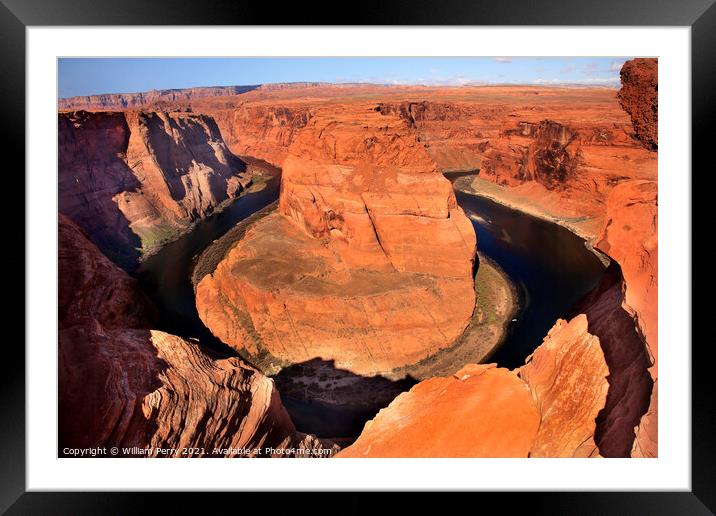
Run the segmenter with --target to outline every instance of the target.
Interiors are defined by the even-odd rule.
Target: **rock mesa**
[[[361,374],[374,374],[415,362],[450,345],[464,329],[472,313],[475,299],[472,278],[475,253],[475,231],[458,206],[450,183],[439,174],[426,151],[403,119],[382,114],[372,104],[319,110],[292,143],[284,165],[278,213],[266,217],[252,227],[215,270],[198,284],[196,292],[198,312],[209,329],[224,342],[253,356],[270,356],[268,361],[285,365],[317,358],[335,359],[336,366]]]

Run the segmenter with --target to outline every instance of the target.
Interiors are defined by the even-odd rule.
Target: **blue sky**
[[[502,57],[459,58],[447,57],[386,57],[332,58],[63,58],[58,61],[58,92],[60,97],[106,93],[117,93],[201,86],[245,85],[280,82],[313,81],[342,83],[349,82],[442,85],[486,84],[585,84],[617,87],[619,83],[619,69],[627,57],[566,57],[562,58]]]

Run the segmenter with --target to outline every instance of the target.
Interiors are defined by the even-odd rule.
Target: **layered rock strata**
[[[403,119],[381,115],[369,106],[318,110],[294,141],[284,164],[279,212],[257,222],[212,273],[199,282],[196,290],[198,313],[208,328],[224,342],[253,356],[269,355],[274,366],[317,359],[335,359],[336,366],[360,374],[374,374],[412,363],[451,345],[470,320],[475,301],[472,275],[475,253],[475,235],[470,223],[457,205],[450,183],[436,171],[434,164]]]
[[[174,103],[187,102],[202,98],[232,96],[251,91],[259,86],[244,86],[202,87],[179,89],[152,90],[144,92],[116,94],[107,94],[69,97],[58,100],[58,110],[114,110],[137,109],[155,105],[159,103]]]
[[[213,119],[205,115],[171,112],[102,112],[92,113],[80,111],[59,113],[59,210],[82,228],[107,256],[124,266],[131,266],[141,252],[160,245],[197,220],[211,213],[225,200],[237,196],[250,181],[245,164],[228,150]]]
[[[505,453],[551,456],[625,456],[657,456],[658,355],[657,350],[657,242],[656,147],[656,63],[650,64],[625,64],[619,100],[611,89],[522,87],[392,88],[313,86],[249,92],[241,95],[178,101],[177,108],[212,114],[234,153],[249,152],[275,164],[288,164],[290,197],[282,198],[281,214],[264,221],[277,238],[250,232],[211,276],[217,294],[197,290],[198,302],[207,308],[203,318],[221,338],[278,364],[305,359],[296,349],[319,338],[342,345],[340,331],[333,335],[330,328],[358,328],[357,334],[347,334],[345,340],[361,343],[342,364],[352,368],[355,355],[367,356],[387,334],[398,345],[390,354],[415,354],[409,339],[385,322],[397,313],[420,314],[420,307],[390,300],[419,295],[432,307],[446,297],[429,282],[406,289],[403,277],[391,287],[388,263],[401,275],[410,273],[398,256],[405,245],[383,245],[375,223],[375,241],[364,237],[367,224],[353,222],[353,206],[362,204],[369,217],[384,204],[342,193],[354,172],[360,159],[372,165],[373,157],[345,161],[352,149],[388,148],[382,126],[393,132],[397,118],[415,136],[439,170],[480,170],[472,186],[481,194],[569,227],[620,264],[612,268],[602,284],[585,300],[568,324],[559,322],[528,364],[512,378],[529,389],[541,418],[540,402],[549,408],[548,419],[575,431],[562,447],[548,435],[533,435],[529,445]],[[537,358],[543,353],[559,356],[575,342],[590,361],[582,377],[571,379]],[[577,381],[584,411],[561,400],[563,392],[526,384],[525,380],[545,377],[570,387]],[[431,447],[420,426],[431,419],[424,413],[421,420],[407,421],[418,456],[440,456],[446,447]],[[336,125],[348,127],[340,112],[360,124],[371,109],[384,121],[366,123],[362,140],[356,126],[352,138],[337,134]],[[371,356],[369,360],[358,358],[359,370],[372,372],[388,366]],[[273,289],[258,279],[270,273],[289,286]],[[419,406],[423,397],[412,398],[412,391],[397,399]],[[430,325],[405,320],[406,326],[422,331]],[[290,360],[272,356],[280,341],[291,345],[275,353]],[[399,449],[399,438],[382,433],[380,439],[391,439]],[[390,408],[375,420],[389,421]],[[442,314],[437,320],[437,329],[446,326]],[[438,395],[429,402],[451,403]],[[379,275],[389,283],[381,285],[372,279]],[[305,134],[312,134],[313,141],[300,143]],[[381,288],[402,293],[388,297]],[[452,454],[490,452],[453,450]],[[370,435],[368,427],[355,446]],[[330,201],[340,197],[339,209]],[[371,175],[357,174],[358,182]],[[363,149],[353,156],[369,155]],[[597,340],[602,358],[593,346]],[[306,347],[305,357],[315,353]]]
[[[618,95],[620,105],[630,115],[636,136],[648,150],[658,150],[658,60],[654,58],[637,58],[626,62],[620,72],[622,86]]]
[[[154,309],[129,277],[100,253],[76,225],[60,214],[59,239],[59,274],[60,280],[59,321],[59,455],[72,455],[65,448],[119,447],[119,456],[246,456],[325,455],[334,448],[312,437],[297,433],[281,403],[273,382],[237,358],[212,358],[195,343],[151,328]],[[260,453],[245,453],[241,449],[261,449]]]

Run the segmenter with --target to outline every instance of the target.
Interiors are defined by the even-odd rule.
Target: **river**
[[[490,359],[505,367],[513,368],[522,365],[525,359],[540,343],[557,318],[564,316],[572,305],[597,284],[605,269],[599,260],[586,246],[581,239],[563,227],[517,211],[481,197],[456,191],[457,200],[473,223],[477,236],[478,248],[508,274],[518,289],[520,307],[502,345]],[[280,171],[267,163],[247,158],[251,165],[268,173],[265,189],[244,194],[221,211],[197,223],[191,231],[165,246],[142,263],[135,272],[140,284],[159,309],[161,320],[157,328],[187,338],[197,338],[218,357],[237,354],[213,335],[200,320],[196,309],[191,277],[196,258],[213,242],[242,220],[278,199],[280,184]],[[379,409],[359,413],[354,410],[333,409],[305,400],[296,400],[282,395],[285,404],[299,430],[328,437],[357,435],[365,422]],[[399,390],[409,388],[408,384]]]
[[[244,193],[221,211],[197,222],[189,232],[161,248],[158,252],[143,261],[134,273],[144,291],[148,294],[159,310],[160,320],[158,329],[187,338],[197,338],[204,344],[222,355],[236,355],[236,353],[214,336],[204,325],[200,319],[196,308],[194,292],[191,279],[195,259],[215,240],[223,235],[239,222],[278,199],[280,184],[280,170],[265,162],[255,159],[241,157],[252,167],[265,173],[266,185],[262,190]]]
[[[456,191],[457,200],[472,222],[477,236],[477,245],[481,252],[493,260],[510,278],[518,290],[520,306],[518,312],[508,327],[508,332],[504,342],[488,360],[503,367],[514,368],[523,365],[525,360],[541,342],[557,319],[566,315],[574,304],[597,285],[606,269],[597,256],[586,247],[583,240],[564,227],[523,213],[479,196]]]

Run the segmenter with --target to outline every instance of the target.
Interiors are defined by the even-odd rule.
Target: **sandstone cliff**
[[[654,58],[638,58],[625,62],[620,72],[622,87],[618,95],[620,105],[631,117],[636,136],[648,150],[657,150],[658,146],[658,60]]]
[[[623,277],[621,306],[628,317],[629,323],[637,332],[639,341],[645,346],[642,351],[645,358],[638,357],[640,374],[631,376],[641,388],[635,385],[628,386],[632,395],[645,396],[644,384],[653,384],[653,389],[646,390],[646,397],[651,396],[650,401],[644,403],[648,410],[641,420],[633,423],[637,426],[633,456],[656,457],[658,450],[658,210],[657,183],[652,181],[630,181],[620,185],[612,192],[608,200],[605,225],[596,246],[615,260],[620,266]],[[649,377],[644,378],[644,360],[648,368]]]
[[[113,94],[106,94],[63,98],[58,100],[58,109],[63,110],[118,110],[144,108],[159,103],[168,103],[185,102],[209,97],[238,95],[254,89],[259,86],[228,86],[224,87],[202,87],[179,89],[153,90],[135,93]]]
[[[193,108],[210,114],[215,119],[228,146],[235,154],[251,156],[262,159],[276,166],[281,167],[288,154],[288,150],[297,133],[305,127],[315,107],[309,104],[299,103],[278,103],[271,101],[267,102],[245,102],[237,106],[212,103]]]
[[[162,244],[194,221],[209,214],[226,199],[236,196],[250,181],[245,165],[226,148],[216,123],[208,116],[188,113],[142,112],[105,112],[91,113],[80,111],[59,113],[59,210],[85,230],[92,240],[104,253],[122,266],[131,267],[140,253]]]
[[[154,310],[129,277],[100,253],[71,221],[60,214],[59,239],[59,273],[60,281],[59,320],[59,449],[106,446],[152,448],[148,456],[159,456],[155,448],[176,449],[168,456],[182,456],[183,448],[195,448],[188,456],[235,456],[228,448],[297,448],[311,454],[313,449],[330,448],[311,436],[297,433],[282,405],[272,381],[237,358],[211,358],[197,344],[179,337],[150,329]]]
[[[412,124],[441,171],[475,171],[477,175],[473,185],[478,192],[532,213],[564,224],[587,238],[595,237],[602,225],[606,200],[613,187],[628,179],[654,179],[656,174],[656,158],[640,145],[628,116],[618,105],[613,90],[529,87],[506,87],[478,88],[448,99],[426,94],[426,100],[381,103],[381,111],[399,114]]]
[[[213,272],[196,286],[197,306],[201,319],[222,341],[253,356],[262,356],[275,365],[302,362],[318,357],[335,360],[336,366],[361,374],[373,374],[416,362],[450,345],[463,330],[471,316],[475,301],[472,274],[475,252],[475,233],[456,201],[450,183],[435,170],[434,164],[403,119],[382,115],[369,105],[319,109],[293,142],[284,164],[279,212],[256,223]]]

